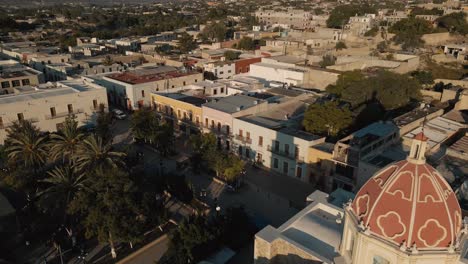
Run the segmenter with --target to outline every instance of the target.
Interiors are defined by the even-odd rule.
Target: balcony
[[[250,144],[252,143],[252,139],[251,138],[247,138],[240,135],[235,135],[235,138],[236,140],[241,142],[245,144]]]
[[[45,119],[48,120],[50,120],[65,117],[70,116],[68,115],[79,114],[84,113],[83,109],[77,109],[72,112],[65,112],[57,113],[54,115],[46,115]]]
[[[304,162],[304,157],[302,156],[298,156],[293,153],[284,151],[279,149],[276,149],[270,145],[268,145],[267,148],[267,150],[276,155],[279,156],[302,163]]]

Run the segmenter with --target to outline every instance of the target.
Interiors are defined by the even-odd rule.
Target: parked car
[[[112,111],[113,115],[116,119],[123,120],[128,116],[121,110],[119,109],[113,109]]]

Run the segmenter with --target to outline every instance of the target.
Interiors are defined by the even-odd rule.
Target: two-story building
[[[203,74],[198,72],[182,71],[174,67],[166,66],[156,66],[154,67],[146,67],[135,70],[120,73],[116,73],[107,75],[100,80],[100,83],[107,88],[110,103],[125,109],[137,109],[143,107],[151,107],[151,98],[150,93],[153,92],[163,91],[196,83],[203,80]]]
[[[95,122],[97,112],[102,104],[107,107],[107,98],[105,88],[94,83],[81,79],[59,82],[55,84],[44,84],[32,87],[33,86],[15,88],[14,93],[0,96],[0,143],[2,145],[7,135],[6,129],[14,122],[21,120],[29,120],[42,131],[55,131],[60,128],[67,117],[73,114],[80,125]]]

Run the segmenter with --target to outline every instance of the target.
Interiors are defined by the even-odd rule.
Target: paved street
[[[159,238],[140,249],[138,251],[124,259],[116,263],[118,264],[153,264],[162,257],[167,250],[169,242],[169,239],[167,235],[163,235],[163,236]]]
[[[247,170],[244,180],[245,184],[241,189],[236,192],[230,192],[225,185],[212,180],[212,176],[204,174],[193,174],[190,169],[186,169],[184,173],[187,179],[193,186],[195,193],[201,201],[203,201],[212,206],[219,205],[221,210],[233,206],[243,206],[258,227],[261,228],[267,225],[271,225],[278,227],[299,211],[304,206],[307,195],[314,191],[314,187],[293,178],[276,174],[265,170],[247,166]],[[148,247],[142,248],[137,257],[123,263],[155,263],[150,258],[159,258],[167,248],[167,240],[163,240]],[[131,137],[128,131],[129,121],[125,120],[117,121],[113,130],[116,135],[114,143],[124,145],[131,142]],[[148,148],[140,145],[137,150],[144,153],[145,165],[150,171],[155,170],[160,162],[158,154]],[[249,243],[230,263],[233,264],[244,264],[253,259],[253,244]],[[187,209],[173,203],[170,207],[172,211],[180,211],[182,215],[190,214]],[[179,152],[188,152],[186,144],[181,141],[177,141],[176,147]],[[200,197],[200,193],[204,189],[208,195],[205,197]]]

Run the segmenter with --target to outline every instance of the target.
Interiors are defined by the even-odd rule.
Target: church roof
[[[442,176],[429,164],[413,162],[409,159],[391,164],[380,171],[369,180],[358,192],[352,204],[352,210],[363,226],[368,228],[371,233],[399,246],[410,248],[415,247],[419,250],[432,250],[447,249],[450,245],[454,245],[462,223],[461,210],[454,192]],[[424,141],[424,134],[414,139]]]

